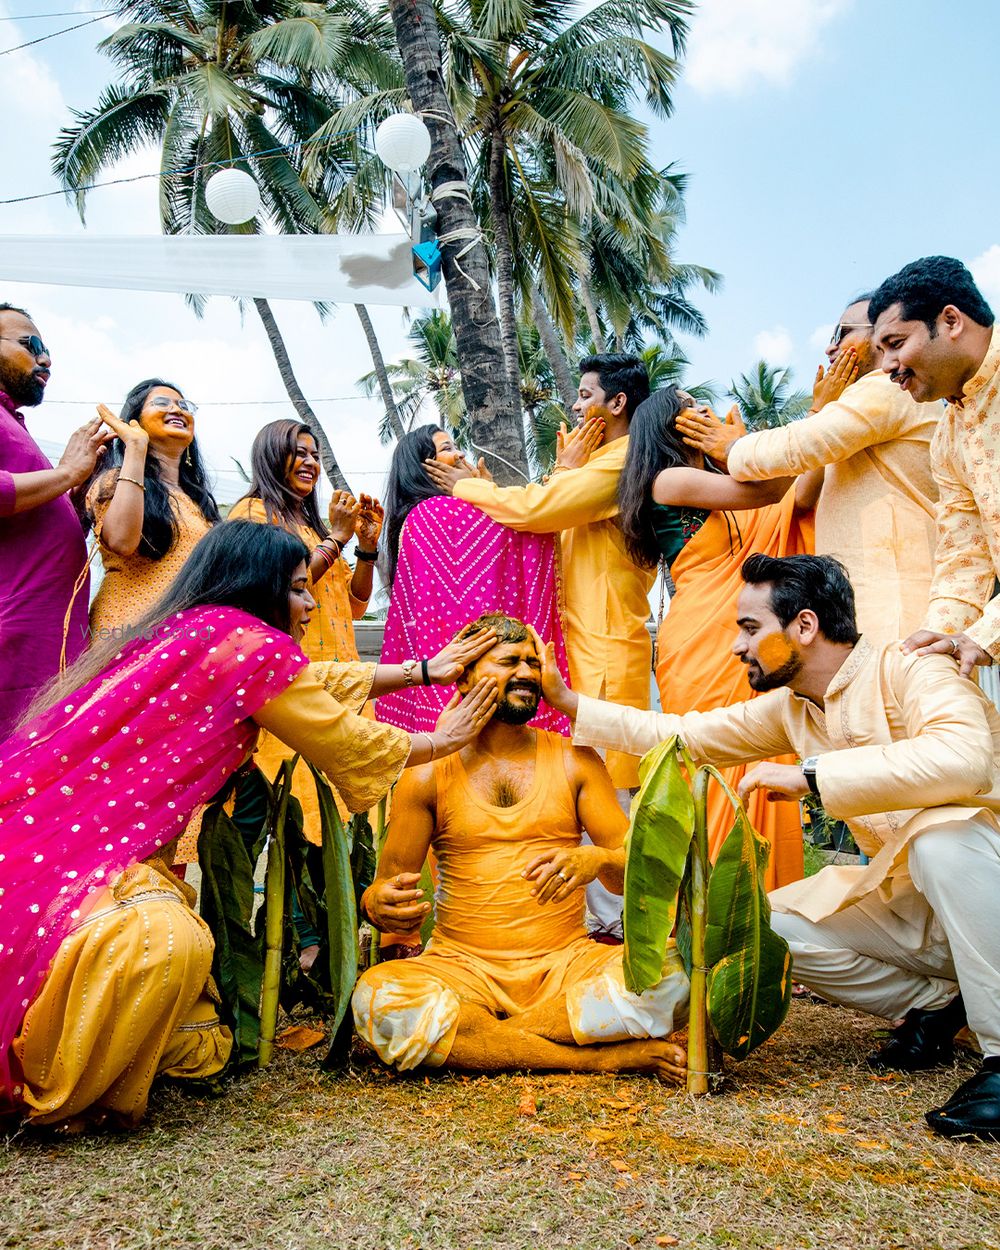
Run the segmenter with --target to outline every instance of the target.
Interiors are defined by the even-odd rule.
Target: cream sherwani
[[[454,495],[479,508],[496,521],[515,530],[537,533],[560,533],[568,665],[574,690],[637,707],[648,707],[651,665],[651,642],[646,623],[650,615],[648,598],[657,570],[640,568],[629,558],[617,520],[618,484],[628,449],[627,436],[598,449],[583,466],[554,473],[546,484],[531,483],[523,487],[502,487],[472,477],[456,484]],[[606,763],[617,787],[635,786],[637,779],[637,762],[610,755]]]
[[[988,1054],[1000,1051],[1000,716],[975,684],[959,677],[954,661],[944,656],[904,656],[896,643],[875,648],[862,638],[829,685],[823,709],[783,687],[732,707],[677,716],[617,707],[581,696],[574,737],[576,744],[645,752],[673,733],[680,736],[696,759],[724,767],[790,753],[818,757],[817,782],[826,812],[847,822],[870,863],[861,867],[827,867],[816,876],[778,889],[771,895],[776,927],[792,945],[796,976],[833,998],[886,1016],[918,1006],[942,1006],[961,983],[971,1024]]]
[[[997,474],[1000,467],[1000,327],[995,325],[987,354],[975,376],[965,384],[961,403],[948,405],[932,444],[932,466],[940,491],[937,534],[936,566],[926,624],[931,629],[950,633],[965,632],[995,659],[1000,659],[1000,596],[994,597],[994,589],[1000,570],[1000,493]]]
[[[742,437],[730,448],[728,466],[732,477],[745,482],[798,474],[826,466],[825,482],[816,511],[816,553],[834,556],[845,565],[855,590],[859,628],[875,642],[905,637],[924,624],[934,564],[936,486],[930,469],[930,443],[943,410],[939,404],[918,404],[878,369],[849,386],[838,400],[799,421]]]

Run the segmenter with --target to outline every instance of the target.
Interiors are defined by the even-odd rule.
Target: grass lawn
[[[862,1064],[875,1026],[871,1020],[843,1010],[797,1001],[779,1035],[733,1072],[727,1094],[697,1102],[647,1077],[393,1076],[360,1055],[351,1072],[327,1076],[318,1067],[324,1047],[301,1054],[279,1050],[271,1067],[238,1080],[218,1100],[191,1098],[170,1087],[155,1090],[147,1122],[137,1133],[62,1140],[8,1139],[0,1156],[0,1245],[21,1250],[129,1250],[147,1246],[209,1250],[465,1249],[470,1248],[765,1247],[1000,1248],[1000,1145],[953,1144],[931,1136],[921,1118],[974,1069],[971,1061],[933,1074],[877,1079]]]

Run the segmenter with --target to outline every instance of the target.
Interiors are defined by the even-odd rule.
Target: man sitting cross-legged
[[[649,1072],[680,1081],[685,1075],[685,1050],[665,1040],[686,1018],[688,983],[677,954],[669,948],[662,981],[639,997],[624,988],[621,947],[599,945],[586,938],[583,889],[596,878],[617,894],[622,891],[627,821],[617,803],[613,783],[597,754],[557,735],[528,727],[539,702],[541,663],[534,638],[521,621],[489,614],[465,629],[460,637],[487,624],[498,633],[498,643],[468,670],[458,684],[462,694],[487,674],[498,680],[498,709],[476,741],[458,755],[410,771],[395,789],[391,821],[376,880],[363,896],[362,909],[379,930],[416,934],[430,907],[416,887],[428,849],[434,849],[439,873],[435,934],[423,956],[380,964],[363,973],[352,999],[357,1032],[388,1062],[405,1071],[421,1064],[487,1071],[516,1069]],[[585,825],[595,845],[581,846],[581,826]]]

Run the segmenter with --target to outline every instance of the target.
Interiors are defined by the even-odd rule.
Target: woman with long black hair
[[[671,385],[655,392],[637,408],[630,425],[629,447],[619,486],[619,519],[627,550],[635,562],[650,569],[660,563],[676,587],[657,639],[656,677],[663,711],[681,713],[727,705],[753,697],[742,666],[731,651],[736,634],[736,600],[741,587],[740,566],[753,551],[780,557],[812,550],[811,523],[802,524],[808,484],[803,478],[800,505],[791,478],[744,484],[715,469],[701,453],[686,445],[676,427],[677,415],[698,406],[689,394]],[[790,804],[760,802],[755,794],[747,805],[752,824],[773,846],[768,871],[768,888],[802,877],[802,839],[797,809]],[[732,810],[721,791],[713,788],[709,797],[709,843],[714,858],[732,824]],[[734,789],[744,768],[724,770]]]
[[[97,537],[105,575],[90,610],[91,639],[127,638],[136,624],[167,590],[200,539],[220,520],[195,436],[194,419],[197,408],[176,386],[159,378],[149,378],[132,387],[118,417],[101,404],[98,412],[116,435],[86,492],[87,510]]]
[[[129,1126],[142,1117],[154,1076],[197,1077],[217,1072],[228,1059],[232,1036],[221,1024],[209,980],[213,937],[190,905],[191,893],[168,871],[173,848],[196,806],[206,802],[246,759],[263,727],[326,773],[355,812],[384,796],[403,768],[447,755],[470,742],[493,713],[497,684],[484,678],[442,727],[417,737],[355,715],[359,700],[404,683],[401,670],[353,663],[311,667],[298,644],[315,604],[308,590],[307,547],[280,527],[236,523],[215,528],[199,543],[166,596],[139,621],[131,641],[99,643],[40,695],[15,733],[0,747],[0,852],[5,890],[0,918],[0,1109],[41,1124],[57,1124],[102,1117]],[[495,643],[489,630],[434,659],[438,680],[451,680]]]
[[[400,663],[433,653],[462,627],[486,613],[500,612],[531,624],[545,642],[553,641],[560,670],[566,673],[565,649],[559,611],[555,536],[520,533],[499,524],[477,508],[442,492],[429,477],[424,463],[431,458],[452,466],[464,458],[448,432],[429,424],[408,433],[395,447],[385,493],[386,516],[379,552],[379,573],[391,596],[381,656],[384,662]],[[414,686],[380,698],[375,706],[378,718],[414,733],[432,728],[453,691],[423,686],[414,670]],[[532,724],[543,729],[569,733],[567,720],[543,703]],[[489,477],[482,460],[474,473]]]

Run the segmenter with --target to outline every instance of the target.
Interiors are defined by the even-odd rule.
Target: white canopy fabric
[[[0,279],[45,284],[274,299],[422,307],[438,306],[438,298],[413,278],[410,238],[404,234],[386,235],[306,235],[60,236],[0,236]]]

